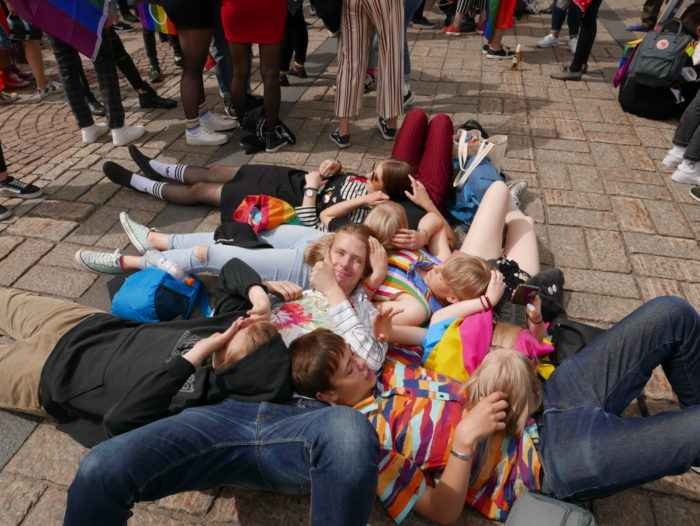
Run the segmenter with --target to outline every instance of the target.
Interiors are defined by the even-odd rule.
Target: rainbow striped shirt
[[[432,371],[409,364],[392,348],[378,379],[375,395],[357,404],[355,408],[367,416],[378,433],[380,443],[378,496],[393,519],[398,523],[406,517],[428,485],[434,486],[449,457],[453,433],[464,412],[462,387],[460,383]],[[472,469],[471,479],[465,502],[491,519],[504,520],[514,500],[526,488],[539,490],[539,476],[541,467],[533,442],[537,427],[531,424],[521,437],[507,437],[502,433],[494,434],[486,451],[483,443],[476,449]]]

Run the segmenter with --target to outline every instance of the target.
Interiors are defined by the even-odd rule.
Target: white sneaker
[[[684,159],[671,176],[672,180],[681,183],[700,184],[700,162],[692,162]]]
[[[109,131],[109,126],[105,123],[93,123],[92,125],[87,127],[81,128],[82,139],[84,144],[90,144],[96,142],[98,139]]]
[[[235,128],[239,125],[238,121],[231,119],[222,119],[210,112],[211,118],[205,122],[200,119],[200,123],[202,127],[206,128],[209,132],[217,132],[222,131],[231,130]]]
[[[676,153],[675,148],[670,149],[662,160],[662,164],[668,167],[677,167],[683,160],[683,154]]]
[[[141,125],[135,126],[124,126],[120,128],[113,129],[112,132],[113,144],[116,146],[124,146],[142,137],[145,133],[145,127]]]
[[[514,181],[507,184],[510,194],[510,201],[519,207],[521,203],[520,198],[521,194],[527,189],[528,185],[527,181],[523,180]]]
[[[541,48],[545,48],[557,46],[560,44],[560,39],[557,37],[555,37],[550,33],[540,41],[537,43],[537,47]]]
[[[211,131],[203,126],[199,127],[197,134],[193,134],[186,131],[186,141],[188,145],[201,145],[205,146],[210,145],[221,145],[226,143],[229,139],[228,135]]]
[[[577,46],[578,42],[578,38],[576,37],[572,37],[569,41],[568,46],[572,54],[575,53]]]

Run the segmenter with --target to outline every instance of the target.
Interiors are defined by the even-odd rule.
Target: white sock
[[[169,178],[184,184],[184,173],[187,165],[165,163],[154,160],[149,160],[150,167],[157,173],[163,177]]]
[[[410,83],[406,82],[404,82],[402,88],[402,96],[406,97],[405,96],[410,92]]]
[[[686,147],[682,147],[674,145],[673,145],[669,153],[670,154],[680,157],[682,157],[686,151]]]
[[[130,185],[135,189],[150,194],[163,200],[162,192],[163,188],[167,183],[153,181],[153,180],[137,174],[133,174],[130,181]]]

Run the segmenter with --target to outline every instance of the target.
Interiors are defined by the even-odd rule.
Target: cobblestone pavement
[[[523,200],[526,211],[536,219],[543,263],[564,269],[569,313],[573,317],[607,327],[649,298],[668,293],[684,297],[700,309],[700,206],[688,196],[689,186],[675,183],[661,163],[676,123],[648,121],[621,112],[611,83],[621,49],[615,39],[626,38],[624,26],[638,21],[642,1],[607,0],[585,83],[550,80],[548,74],[571,57],[567,46],[538,50],[534,44],[547,33],[550,15],[525,15],[505,43],[523,45],[522,69],[510,72],[508,62],[486,60],[480,52],[481,40],[475,34],[453,38],[434,30],[410,31],[416,104],[430,113],[447,112],[457,124],[476,117],[490,132],[509,134],[509,152],[504,169],[510,179],[526,179],[530,187]],[[126,150],[104,142],[83,147],[70,112],[61,99],[43,103],[0,107],[0,135],[11,174],[44,187],[46,196],[32,201],[4,200],[16,215],[0,223],[0,284],[108,308],[110,280],[78,269],[72,257],[77,248],[132,249],[118,224],[118,211],[127,210],[136,220],[174,231],[210,231],[218,222],[218,211],[202,207],[178,207],[114,185],[102,176],[101,165],[105,159],[121,160],[134,169]],[[122,85],[128,124],[145,123],[148,133],[137,145],[157,159],[191,164],[265,162],[314,168],[326,157],[338,158],[348,169],[364,170],[392,151],[374,127],[374,94],[366,98],[366,108],[353,131],[353,147],[339,153],[326,137],[333,127],[334,44],[315,18],[311,32],[310,80],[291,79],[293,87],[284,89],[286,122],[297,134],[298,144],[273,155],[247,157],[238,151],[236,136],[227,146],[190,148],[184,142],[181,109],[141,111],[134,91]],[[60,525],[68,486],[85,450],[54,428],[52,423],[0,411],[0,525]],[[281,525],[306,523],[309,500],[225,488],[177,495],[154,503],[139,504],[129,525],[190,525],[200,524]],[[601,525],[700,525],[700,476],[691,472],[590,503]],[[168,45],[159,45],[167,80],[158,91],[177,97],[178,82]],[[659,409],[669,404],[670,393],[660,373],[647,390]],[[138,32],[123,37],[142,72],[148,71]],[[459,524],[491,522],[466,509]],[[392,522],[378,505],[370,524],[387,525]],[[213,75],[205,80],[212,100],[218,100]],[[404,524],[412,526],[429,523],[413,514]],[[437,24],[442,18],[431,9],[426,15]],[[47,53],[50,74],[56,71]]]

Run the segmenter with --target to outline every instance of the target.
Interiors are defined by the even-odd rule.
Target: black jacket
[[[66,333],[55,346],[42,370],[40,385],[41,402],[47,412],[59,421],[58,428],[88,448],[112,436],[179,412],[185,408],[218,402],[229,396],[248,401],[283,401],[292,397],[291,368],[287,348],[278,336],[225,370],[215,374],[208,361],[196,368],[181,356],[199,340],[216,332],[222,332],[239,316],[244,315],[251,306],[247,297],[248,288],[261,282],[258,274],[242,261],[233,259],[224,266],[221,273],[216,316],[209,318],[153,323],[135,322],[107,314],[93,315]]]

